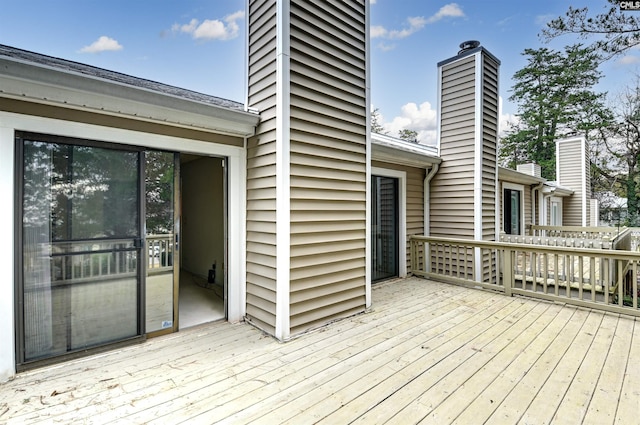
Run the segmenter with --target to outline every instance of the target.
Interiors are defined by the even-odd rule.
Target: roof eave
[[[499,167],[498,172],[498,177],[500,181],[510,182],[514,183],[531,185],[536,184],[540,184],[546,182],[546,179],[519,172],[519,171],[501,167]]]
[[[443,159],[430,153],[426,146],[408,142],[388,136],[376,133],[372,133],[372,159],[379,161],[420,168],[430,168],[435,164],[440,164]]]
[[[194,129],[244,137],[253,135],[260,118],[257,114],[198,101],[117,82],[37,64],[22,61],[7,57],[0,57],[0,96],[40,103],[57,105],[67,108],[90,111],[110,115],[123,116],[133,119],[158,122]]]

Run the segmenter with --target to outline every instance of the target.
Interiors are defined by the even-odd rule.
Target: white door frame
[[[398,232],[399,232],[398,239],[398,247],[399,277],[407,277],[407,239],[406,216],[406,195],[407,179],[406,172],[397,170],[377,167],[371,167],[371,176],[378,176],[394,178],[398,179],[398,211],[399,215]],[[373,243],[372,239],[369,243]],[[372,259],[368,259],[369,263]],[[372,210],[374,207],[372,204]]]

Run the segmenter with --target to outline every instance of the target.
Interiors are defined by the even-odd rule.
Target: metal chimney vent
[[[466,51],[476,48],[480,46],[480,42],[476,40],[471,40],[461,43],[459,46],[461,50],[457,53],[460,54]]]

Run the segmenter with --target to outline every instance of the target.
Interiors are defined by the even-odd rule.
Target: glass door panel
[[[27,362],[73,352],[141,335],[139,316],[140,296],[139,271],[141,248],[139,203],[140,183],[140,153],[136,152],[48,141],[48,137],[21,137],[22,160],[22,265],[19,295],[22,343],[18,362]]]
[[[175,215],[175,190],[176,162],[174,153],[155,151],[146,151],[145,156],[146,228],[146,289],[145,314],[146,332],[150,333],[168,329],[174,329],[174,267],[178,260],[174,249],[175,245],[174,219]]]
[[[399,245],[398,188],[398,179],[394,178],[378,176],[372,176],[372,216],[371,225],[372,257],[372,280],[376,281],[399,276]]]

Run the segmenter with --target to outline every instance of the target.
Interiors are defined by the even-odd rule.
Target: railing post
[[[509,248],[505,248],[503,251],[503,262],[504,266],[503,275],[503,279],[504,293],[508,296],[512,296],[512,288],[514,280],[513,257],[513,250]]]

